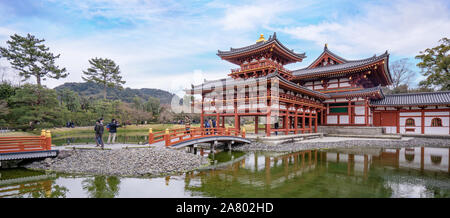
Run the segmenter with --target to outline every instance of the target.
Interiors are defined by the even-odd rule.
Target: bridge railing
[[[188,129],[184,128],[172,129],[166,129],[165,131],[153,132],[151,128],[149,130],[149,144],[153,144],[159,142],[164,141],[165,146],[170,146],[184,141],[201,138],[215,136],[239,136],[245,138],[245,128],[241,131],[237,129],[231,128],[225,128],[221,127],[209,128],[196,127]]]
[[[0,153],[26,152],[31,151],[38,151],[51,150],[51,132],[43,130],[41,132],[41,136],[27,136],[5,137],[0,137]]]

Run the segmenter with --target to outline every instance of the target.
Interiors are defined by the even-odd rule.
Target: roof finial
[[[329,48],[328,47],[328,44],[326,42],[324,48],[325,49]]]
[[[260,34],[260,38],[255,42],[259,43],[257,42],[262,42],[266,41],[263,34]]]

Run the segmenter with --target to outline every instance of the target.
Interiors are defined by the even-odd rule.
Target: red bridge
[[[53,157],[57,156],[58,152],[57,150],[51,150],[51,132],[43,130],[42,129],[41,136],[28,136],[6,137],[0,137],[0,161],[11,160],[17,160],[34,158]]]
[[[152,128],[150,128],[149,133],[149,145],[160,143],[162,143],[167,147],[177,148],[182,147],[193,145],[199,143],[205,143],[218,141],[227,142],[233,142],[250,143],[250,139],[246,139],[245,132],[245,128],[241,131],[237,129],[231,128],[215,127],[217,128],[207,128],[198,127],[194,128],[186,129],[184,128],[174,129],[156,132],[153,133]]]

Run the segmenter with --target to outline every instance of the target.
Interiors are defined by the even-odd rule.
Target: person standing
[[[214,118],[212,121],[212,125],[214,133],[215,135],[217,130],[216,128],[217,126],[216,125],[216,121]]]
[[[185,124],[186,134],[190,134],[190,122],[191,122],[189,117],[187,116],[185,116],[185,122],[184,120]]]
[[[104,144],[102,136],[104,132],[103,119],[104,118],[100,118],[98,122],[98,125],[96,125],[95,130],[98,143],[99,147],[100,145],[102,149],[104,148]]]
[[[117,127],[119,127],[119,123],[114,119],[112,119],[111,123],[107,126],[109,130],[109,134],[107,144],[110,144],[112,142],[112,145],[113,143],[114,145],[115,141],[117,131]],[[111,142],[111,137],[112,139],[113,140]]]
[[[96,147],[99,147],[98,138],[97,130],[98,128],[99,123],[100,124],[99,120],[97,120],[95,126],[94,127],[95,137]]]

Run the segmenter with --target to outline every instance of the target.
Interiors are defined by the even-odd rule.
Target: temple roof
[[[377,106],[409,106],[442,105],[450,105],[450,91],[443,91],[441,92],[414,93],[399,94],[385,95],[385,98],[378,100],[372,100],[370,105]]]
[[[349,61],[337,55],[329,50],[327,44],[325,44],[324,49],[324,50],[315,61],[314,61],[307,67],[304,69],[310,69],[314,67],[325,55],[327,55],[331,57],[341,63],[345,63],[349,62]]]
[[[386,52],[381,55],[377,56],[375,55],[372,57],[364,59],[356,60],[344,60],[347,62],[340,64],[330,65],[321,67],[311,68],[305,68],[297,70],[292,71],[293,76],[299,76],[314,75],[319,76],[330,72],[334,72],[346,70],[355,68],[360,67],[374,63],[384,59],[387,59],[389,55],[386,50]]]
[[[249,46],[247,46],[239,48],[232,48],[231,47],[229,51],[224,51],[218,50],[218,51],[217,55],[223,58],[229,57],[230,56],[234,56],[242,54],[266,47],[268,48],[273,45],[275,45],[287,54],[289,55],[292,60],[291,62],[300,61],[306,57],[304,53],[295,53],[294,50],[289,49],[285,46],[277,39],[276,34],[275,32],[272,37],[271,35],[268,40],[261,40],[259,39],[256,43]]]
[[[304,93],[309,95],[316,96],[320,98],[325,99],[330,97],[330,95],[328,94],[313,90],[290,81],[281,76],[277,71],[274,72],[269,74],[265,76],[257,77],[259,78],[239,79],[221,79],[209,81],[204,80],[206,81],[202,84],[198,85],[192,87],[194,91],[201,90],[208,90],[213,88],[213,87],[225,85],[227,86],[236,85],[241,85],[245,84],[249,82],[249,80],[269,80],[272,78],[276,77],[282,82],[295,88],[300,90]],[[190,89],[185,89],[186,92],[190,92],[192,90]]]
[[[372,96],[376,96],[379,98],[384,98],[385,96],[382,91],[381,86],[377,86],[375,87],[369,88],[353,91],[341,92],[331,93],[327,93],[329,94],[331,98],[344,97],[359,97]]]

